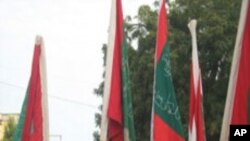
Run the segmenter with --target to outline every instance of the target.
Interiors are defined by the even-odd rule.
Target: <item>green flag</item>
[[[178,106],[176,100],[175,96],[175,92],[173,84],[170,63],[170,58],[168,38],[167,23],[167,18],[165,4],[165,0],[162,0],[158,21],[157,42],[156,42],[155,65],[154,86],[153,97],[153,105],[151,129],[151,141],[185,141],[184,137],[181,120]]]
[[[132,101],[130,87],[129,73],[128,58],[126,41],[124,40],[123,39],[122,52],[122,80],[123,86],[122,90],[123,94],[123,111],[124,129],[124,141],[135,141],[135,132],[134,127],[133,114]]]

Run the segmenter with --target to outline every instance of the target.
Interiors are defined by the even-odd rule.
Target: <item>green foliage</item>
[[[206,130],[207,140],[218,140],[219,138],[225,102],[229,77],[231,62],[236,34],[239,17],[239,14],[241,1],[225,0],[220,1],[214,0],[207,1],[203,0],[193,1],[190,0],[184,1],[179,0],[171,4],[173,8],[170,10],[169,19],[171,27],[170,30],[170,39],[172,43],[173,51],[177,55],[172,64],[173,66],[173,71],[174,80],[181,112],[185,127],[186,133],[187,134],[188,109],[186,105],[188,105],[189,79],[189,67],[190,61],[186,61],[191,57],[191,37],[186,25],[190,19],[194,18],[198,20],[197,34],[200,65],[202,73],[203,88],[204,98],[203,96],[204,108],[204,113]]]
[[[4,130],[5,132],[4,133],[3,140],[1,141],[12,141],[13,139],[16,127],[16,124],[14,118],[10,117],[8,120],[6,126],[5,124]]]
[[[154,60],[155,41],[156,27],[155,21],[157,17],[157,12],[152,12],[149,6],[144,5],[138,10],[138,14],[139,24],[144,24],[147,32],[147,36],[138,36],[133,38],[138,38],[138,46],[137,50],[133,50],[133,54],[129,54],[131,80],[132,84],[132,93],[133,101],[134,115],[135,125],[137,140],[146,141],[150,139],[150,128],[151,112],[152,98],[153,86]],[[141,29],[136,29],[139,30]]]
[[[224,108],[231,65],[232,57],[238,24],[241,1],[229,0],[212,0],[208,1],[204,0],[177,0],[168,3],[168,22],[169,34],[168,39],[170,43],[171,63],[174,84],[177,98],[183,123],[185,135],[186,139],[188,135],[189,87],[191,55],[191,36],[187,26],[188,22],[193,18],[198,20],[197,28],[198,50],[200,65],[202,73],[203,89],[203,102],[205,122],[206,140],[210,141],[219,139]],[[154,62],[154,54],[156,38],[157,10],[152,10],[148,5],[144,5],[139,8],[136,18],[138,22],[136,24],[129,22],[133,19],[129,17],[125,19],[125,30],[129,39],[129,43],[136,40],[138,41],[138,48],[129,47],[129,55],[130,77],[132,85],[132,93],[137,141],[150,141],[150,127],[153,84]],[[95,93],[102,95],[103,89],[103,81]],[[97,123],[100,123],[101,118],[96,115]],[[155,9],[159,9],[157,1],[154,5]]]
[[[94,141],[100,141],[100,136],[98,132],[96,130],[93,134],[94,138]]]

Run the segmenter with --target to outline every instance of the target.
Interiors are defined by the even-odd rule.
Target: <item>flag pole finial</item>
[[[195,31],[197,24],[197,20],[195,19],[193,19],[189,22],[188,27],[190,30],[190,31],[192,35]]]
[[[35,41],[36,46],[37,45],[41,45],[43,43],[43,39],[41,35],[37,35]]]

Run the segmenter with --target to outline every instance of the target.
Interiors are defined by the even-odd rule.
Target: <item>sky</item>
[[[19,113],[21,109],[22,104],[27,87],[28,79],[30,78],[31,66],[34,48],[35,35],[43,35],[46,53],[48,85],[50,137],[50,141],[60,141],[59,137],[60,135],[63,141],[93,141],[93,130],[97,130],[94,119],[94,114],[98,111],[98,107],[103,100],[93,94],[94,88],[97,88],[102,79],[102,74],[104,70],[103,63],[102,45],[108,41],[108,24],[109,26],[111,0],[0,0],[0,113]],[[123,10],[124,16],[136,14],[139,6],[143,4],[153,4],[154,0],[123,0]]]

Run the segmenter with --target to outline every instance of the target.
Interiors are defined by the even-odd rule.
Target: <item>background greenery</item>
[[[181,115],[186,138],[188,137],[188,127],[189,87],[191,55],[191,36],[187,26],[188,22],[193,18],[197,19],[197,31],[199,58],[202,75],[203,87],[203,98],[206,138],[209,141],[214,141],[219,140],[220,133],[225,102],[234,46],[239,18],[241,0],[177,0],[167,4],[168,12],[168,21],[169,35],[168,39],[170,43],[171,51],[171,64],[174,84]],[[130,77],[132,85],[132,90],[136,135],[138,141],[150,141],[150,123],[151,115],[152,93],[154,66],[154,56],[156,37],[157,12],[159,7],[159,2],[157,1],[150,5],[142,5],[138,10],[137,16],[133,17],[127,16],[124,21],[125,23],[125,31],[127,34],[130,71]],[[94,93],[102,97],[104,84],[102,81],[99,86]],[[95,117],[97,126],[100,126],[101,115],[98,112]],[[105,43],[102,48],[104,55],[104,65],[105,67],[106,48],[107,48]],[[94,132],[95,141],[99,141],[99,131]],[[131,42],[138,41],[138,47],[133,47]],[[132,22],[130,20],[137,21],[137,23]]]
[[[16,123],[14,119],[15,118],[10,117],[7,122],[7,123],[4,127],[4,133],[3,140],[1,141],[13,141],[13,139],[16,127]]]

